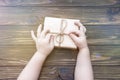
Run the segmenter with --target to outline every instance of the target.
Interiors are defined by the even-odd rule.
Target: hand
[[[79,49],[79,50],[87,47],[87,42],[85,32],[86,32],[86,28],[79,22],[75,22],[74,24],[81,30],[71,31],[69,32],[69,36],[73,41]]]
[[[35,35],[32,29],[31,34],[33,40],[34,40],[36,44],[37,52],[45,56],[48,56],[53,49],[54,47],[54,36],[47,33],[49,33],[49,30],[45,30],[41,31],[42,29],[42,25],[40,24],[37,30],[37,38]]]

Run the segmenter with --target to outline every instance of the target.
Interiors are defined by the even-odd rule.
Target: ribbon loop
[[[59,44],[59,48],[61,44],[64,40],[64,30],[66,29],[67,25],[67,21],[63,19],[61,20],[60,33],[58,35],[57,33],[56,40]]]

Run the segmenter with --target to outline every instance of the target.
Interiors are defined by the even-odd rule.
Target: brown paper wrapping
[[[76,30],[79,28],[73,24],[75,23],[73,22],[78,21],[80,20],[73,19],[69,19],[57,18],[49,17],[45,17],[44,25],[44,29],[49,29],[50,30],[50,34],[53,34],[55,36],[54,43],[56,47],[69,48],[77,49],[75,48],[77,48],[73,41],[72,40],[67,34],[69,31]]]

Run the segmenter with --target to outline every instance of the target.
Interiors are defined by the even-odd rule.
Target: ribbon
[[[60,32],[61,33],[57,34],[56,38],[56,42],[60,43],[59,44],[59,48],[61,45],[61,44],[64,40],[64,30],[66,29],[67,25],[67,21],[63,19],[61,21]]]

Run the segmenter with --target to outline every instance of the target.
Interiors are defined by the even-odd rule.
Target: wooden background
[[[40,23],[44,24],[43,23],[45,15],[46,16],[63,18],[80,19],[82,23],[86,26],[87,30],[88,42],[91,54],[93,68],[94,70],[95,80],[120,80],[120,0],[0,0],[0,80],[16,80],[16,79],[18,75],[32,56],[35,51],[36,51],[34,42],[31,38],[30,31],[32,28],[35,32]],[[61,49],[55,48],[51,55],[49,56],[44,65],[40,78],[40,80],[73,80],[73,75],[77,52],[78,51],[67,49]]]

